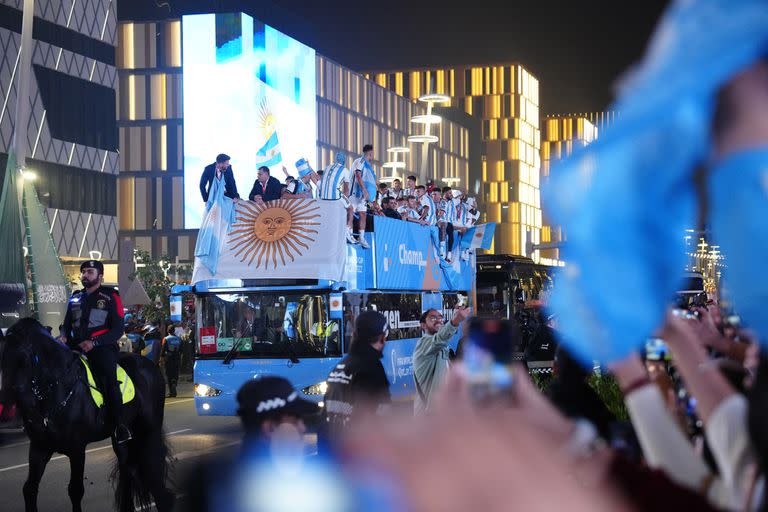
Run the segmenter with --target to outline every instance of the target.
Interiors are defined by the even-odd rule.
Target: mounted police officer
[[[79,350],[87,355],[89,364],[100,389],[104,395],[109,421],[115,426],[114,439],[118,444],[125,443],[131,439],[131,432],[122,420],[122,400],[116,376],[116,365],[118,350],[118,342],[124,331],[124,316],[123,305],[116,289],[100,285],[103,278],[104,266],[100,261],[90,260],[82,263],[80,279],[84,289],[76,291],[71,296],[63,326],[67,345],[74,350]]]

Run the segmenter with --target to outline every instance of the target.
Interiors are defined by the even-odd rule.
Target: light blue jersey
[[[428,212],[424,219],[431,227],[437,223],[436,207],[434,202],[429,194],[425,193],[419,200],[420,205],[423,207],[428,207]]]
[[[349,183],[350,179],[350,175],[349,170],[339,163],[335,163],[328,166],[324,171],[322,180],[319,186],[320,199],[335,200],[341,197],[341,190],[344,183]]]

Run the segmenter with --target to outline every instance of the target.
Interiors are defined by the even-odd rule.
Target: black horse
[[[23,491],[27,511],[36,511],[39,485],[46,466],[55,451],[69,457],[71,473],[68,491],[74,511],[80,511],[84,488],[83,482],[86,444],[108,438],[115,428],[105,419],[104,408],[98,408],[91,397],[85,369],[78,355],[51,337],[38,321],[26,317],[13,325],[1,342],[0,383],[5,411],[15,404],[23,419],[25,430],[30,440],[28,476]],[[168,449],[162,428],[164,411],[165,384],[158,368],[145,358],[132,354],[121,354],[118,361],[132,379],[135,387],[135,398],[123,406],[123,414],[134,438],[127,443],[113,446],[117,454],[115,502],[121,512],[133,511],[135,505],[148,508],[153,498],[159,512],[173,509],[174,496],[165,486],[168,470]]]

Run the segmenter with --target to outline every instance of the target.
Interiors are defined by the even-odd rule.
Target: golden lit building
[[[551,175],[552,165],[571,154],[575,148],[584,147],[598,138],[598,129],[590,119],[600,119],[600,115],[592,114],[591,116],[583,115],[554,116],[546,118],[543,123],[541,150],[541,177],[542,185],[546,184]],[[541,244],[559,243],[565,239],[562,227],[551,225],[547,220],[545,209],[541,238]],[[559,260],[559,249],[554,248],[540,250],[540,259],[542,263],[551,264]]]
[[[513,63],[490,66],[458,66],[445,68],[408,70],[389,72],[373,72],[366,75],[380,85],[414,101],[426,93],[439,93],[451,96],[453,106],[482,119],[482,189],[471,193],[477,193],[487,222],[497,222],[496,234],[492,252],[499,254],[526,255],[526,245],[541,243],[542,215],[540,201],[540,158],[539,81],[520,64]],[[467,187],[467,182],[462,182],[460,186]]]
[[[181,22],[178,18],[169,20],[133,22],[125,20],[118,24],[117,66],[118,70],[118,115],[120,158],[118,193],[119,239],[132,240],[137,248],[148,250],[154,257],[164,256],[184,262],[193,261],[197,230],[184,227],[184,192],[182,87]],[[316,54],[317,134],[317,161],[321,167],[332,162],[336,151],[347,152],[348,166],[367,142],[374,145],[374,166],[383,178],[395,176],[402,178],[421,169],[423,154],[412,146],[411,151],[396,158],[406,166],[397,170],[383,169],[383,163],[395,159],[386,149],[396,146],[408,146],[407,137],[414,133],[410,120],[412,116],[427,113],[426,106],[412,102],[321,55]],[[437,128],[438,142],[430,145],[425,165],[443,177],[452,177],[466,183],[469,170],[469,130],[460,124],[445,120]],[[186,179],[199,180],[202,169],[187,170]]]

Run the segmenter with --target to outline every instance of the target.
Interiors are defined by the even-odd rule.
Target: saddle
[[[135,396],[135,388],[133,382],[123,368],[119,365],[117,365],[116,375],[120,392],[122,397],[122,404],[130,402]],[[104,399],[102,393],[97,386],[86,357],[82,355],[78,356],[86,370],[88,386],[92,397],[97,407],[101,408],[104,404]]]

